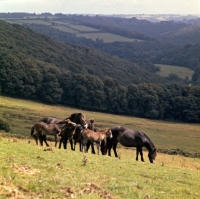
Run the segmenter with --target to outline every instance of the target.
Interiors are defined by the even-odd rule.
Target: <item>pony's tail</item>
[[[31,136],[33,136],[34,132],[34,125],[31,129]]]

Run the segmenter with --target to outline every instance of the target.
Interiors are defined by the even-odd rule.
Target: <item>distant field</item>
[[[64,25],[69,25],[69,22],[59,21],[51,21],[51,23],[59,24]]]
[[[181,78],[184,79],[185,79],[187,75],[188,76],[188,80],[191,80],[192,78],[192,74],[193,76],[194,71],[188,68],[184,67],[176,66],[172,65],[156,64],[154,65],[160,68],[160,69],[161,70],[156,73],[157,74],[161,76],[166,77],[170,74],[172,73],[175,74]]]
[[[80,31],[77,31],[68,27],[60,25],[56,26],[51,26],[51,27],[65,32],[72,33],[77,33]]]
[[[73,29],[75,29],[79,31],[83,31],[94,32],[94,31],[97,32],[100,30],[93,28],[85,26],[79,25],[69,24],[69,27]]]
[[[96,39],[101,39],[106,43],[111,43],[116,41],[123,42],[132,42],[137,40],[138,41],[143,41],[137,39],[129,38],[114,34],[110,33],[101,33],[99,32],[100,30],[90,27],[82,25],[78,25],[67,22],[59,21],[59,18],[55,19],[55,22],[53,19],[54,17],[51,18],[47,17],[51,20],[47,21],[45,19],[47,18],[40,17],[42,18],[30,17],[29,18],[13,19],[3,19],[6,21],[10,23],[26,24],[34,24],[51,26],[51,27],[68,33],[72,33],[76,34],[77,37],[84,37],[96,41]],[[52,24],[55,23],[55,25]]]
[[[105,43],[109,43],[117,41],[124,42],[132,42],[136,40],[137,39],[133,39],[129,38],[114,34],[110,33],[79,33],[75,35],[78,37],[84,37],[89,39],[93,39],[91,40],[96,41],[97,38],[98,40],[98,38],[103,40]],[[142,40],[138,40],[136,41],[140,41]]]
[[[50,22],[38,19],[34,20],[24,19],[25,20],[21,19],[23,20],[13,20],[13,21],[26,24],[32,24],[47,25],[51,25],[51,23]]]

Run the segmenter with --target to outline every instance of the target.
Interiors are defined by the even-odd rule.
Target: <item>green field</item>
[[[13,20],[13,21],[26,24],[34,24],[43,25],[47,25],[48,26],[52,24],[50,22],[38,19],[23,19],[21,20]]]
[[[193,76],[194,71],[188,68],[184,67],[169,65],[160,64],[156,64],[154,65],[160,68],[160,69],[161,70],[156,73],[157,74],[161,76],[166,77],[170,74],[172,73],[175,74],[181,78],[184,79],[185,79],[187,76],[189,81],[190,80],[192,79],[192,74]]]
[[[187,152],[194,153],[200,153],[199,142],[200,134],[199,132],[200,128],[200,124],[191,124],[159,121],[133,117],[115,115],[88,111],[84,111],[87,121],[91,118],[95,118],[95,125],[101,129],[118,125],[124,126],[133,129],[142,130],[148,134],[152,139],[158,149],[179,149]],[[28,138],[30,137],[30,129],[34,123],[36,123],[40,119],[45,116],[53,116],[57,117],[64,118],[70,115],[75,112],[79,112],[82,110],[74,109],[69,107],[59,106],[52,106],[44,104],[34,102],[26,100],[8,98],[1,96],[0,99],[0,108],[1,106],[0,118],[4,121],[9,121],[11,132],[13,134],[19,135]]]
[[[96,39],[102,39],[105,43],[109,43],[117,41],[124,42],[131,42],[136,40],[137,39],[133,39],[129,38],[114,34],[110,33],[79,33],[75,35],[78,37],[84,37],[89,39],[93,39],[91,40],[96,41]],[[142,40],[138,40],[136,41],[140,41]]]
[[[56,26],[56,25],[50,27],[66,32],[71,33],[78,33],[78,31],[70,28],[66,26],[60,25]]]
[[[93,28],[81,25],[69,24],[69,27],[73,29],[77,30],[81,32],[97,32],[100,30]]]
[[[93,28],[86,26],[73,24],[69,22],[67,22],[59,21],[58,18],[54,20],[44,20],[44,18],[39,19],[41,18],[34,19],[36,18],[30,19],[32,18],[26,19],[22,18],[24,19],[3,19],[10,23],[27,24],[34,24],[52,26],[50,27],[55,28],[65,32],[71,33],[75,33],[77,37],[84,37],[96,41],[96,39],[102,39],[105,43],[109,43],[117,41],[122,42],[132,42],[137,40],[138,41],[143,41],[141,40],[129,38],[114,34],[110,33],[100,33],[98,29]]]
[[[192,158],[175,155],[169,155],[158,152],[156,159],[156,164],[150,164],[147,157],[147,151],[144,149],[144,157],[147,162],[135,161],[135,149],[129,149],[119,146],[117,148],[120,158],[115,158],[112,151],[112,157],[99,155],[95,155],[90,152],[86,154],[78,151],[59,149],[54,147],[54,143],[48,140],[50,148],[38,146],[30,135],[30,127],[42,117],[51,115],[63,118],[75,112],[84,112],[87,119],[94,118],[96,126],[100,128],[110,127],[119,124],[134,129],[142,129],[149,135],[157,148],[180,148],[187,150],[199,151],[199,133],[200,125],[163,122],[131,117],[121,116],[73,109],[65,106],[52,106],[36,102],[0,96],[0,119],[10,124],[11,132],[0,131],[0,156],[1,160],[0,173],[0,198],[28,198],[45,198],[43,199],[56,198],[97,199],[103,198],[114,199],[130,198],[145,199],[155,198],[164,199],[198,199],[200,196],[199,184],[200,180],[200,158]]]
[[[56,20],[50,22],[53,24],[54,22],[54,24],[63,25],[69,25],[69,22],[65,21],[67,22],[61,21],[54,21]]]

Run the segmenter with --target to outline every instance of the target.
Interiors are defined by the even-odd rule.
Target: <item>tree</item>
[[[50,103],[55,104],[60,102],[63,91],[59,84],[57,79],[55,75],[50,73],[48,73],[44,75],[44,77],[41,89],[38,94],[42,100],[43,100]]]
[[[110,77],[109,77],[105,79],[104,84],[104,90],[106,97],[106,101],[107,111],[110,113],[116,113],[117,111],[116,112],[118,105],[118,91],[119,85],[117,81],[117,80],[114,79]]]

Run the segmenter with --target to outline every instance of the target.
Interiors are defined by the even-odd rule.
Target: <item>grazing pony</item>
[[[156,149],[153,143],[149,137],[143,132],[138,130],[133,130],[125,128],[121,126],[115,126],[111,128],[111,130],[113,135],[112,139],[107,139],[107,145],[108,155],[111,156],[111,148],[113,148],[115,155],[115,157],[118,157],[118,155],[116,151],[117,144],[118,142],[122,145],[126,147],[136,147],[136,160],[138,160],[138,155],[140,152],[141,160],[142,161],[144,161],[142,149],[142,147],[146,147],[148,150],[149,151],[148,156],[150,163],[154,163],[157,154]]]
[[[31,129],[31,136],[33,136],[36,142],[37,145],[38,143],[38,138],[42,138],[46,138],[46,135],[53,135],[55,138],[55,148],[57,145],[57,141],[58,135],[59,135],[65,131],[67,127],[71,125],[71,121],[67,121],[61,128],[58,124],[49,124],[42,122],[37,122]],[[49,146],[46,140],[47,139],[40,140],[40,144],[43,145],[43,140],[46,144],[46,146]],[[34,132],[35,131],[37,132]]]
[[[86,128],[84,129],[83,129],[81,133],[82,135],[82,143],[84,150],[85,153],[89,151],[87,150],[86,146],[88,141],[92,142],[91,143],[95,142],[97,145],[98,155],[100,154],[101,144],[101,143],[104,139],[106,137],[112,138],[112,133],[110,128],[109,128],[99,131],[96,132],[91,130],[87,128]]]

